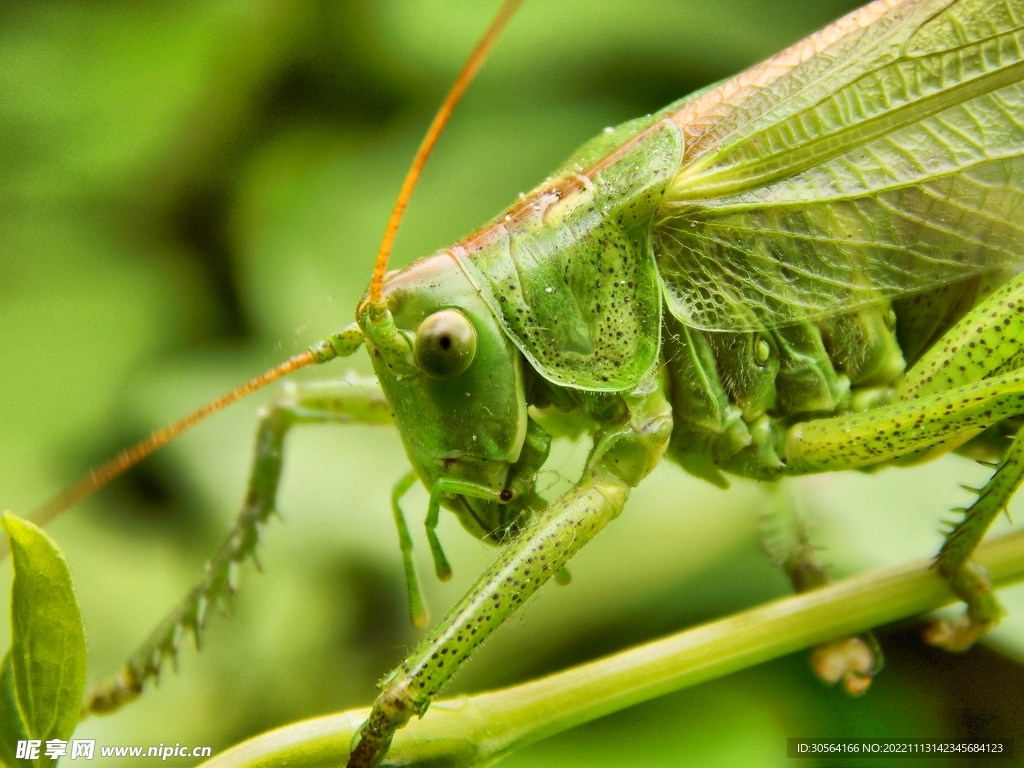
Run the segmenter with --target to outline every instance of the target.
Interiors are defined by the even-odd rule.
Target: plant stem
[[[887,570],[858,576],[803,594],[791,596],[530,682],[497,691],[435,702],[424,719],[412,722],[396,736],[385,765],[473,766],[489,764],[512,751],[559,732],[652,698],[687,687],[829,640],[937,609],[956,599],[927,559]],[[341,764],[348,757],[351,738],[370,710],[360,709],[300,722],[261,735],[236,746],[203,764],[203,768],[234,766],[320,766]],[[1001,588],[1024,578],[1024,530],[991,540],[978,549],[975,558],[989,569],[994,585]]]

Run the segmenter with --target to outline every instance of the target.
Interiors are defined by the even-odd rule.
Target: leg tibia
[[[350,377],[340,382],[301,384],[287,383],[279,398],[262,412],[256,436],[254,457],[244,504],[227,538],[205,568],[203,574],[186,596],[165,618],[132,656],[118,676],[90,690],[83,706],[83,714],[110,712],[137,697],[148,679],[157,677],[166,658],[175,659],[183,634],[191,630],[197,646],[209,605],[235,589],[240,565],[254,554],[263,527],[274,512],[284,453],[283,445],[286,434],[293,425],[302,423],[355,422],[375,424],[390,423],[390,414],[376,380]]]
[[[992,522],[1004,510],[1024,478],[1024,436],[1018,432],[1000,463],[983,488],[978,491],[978,497],[970,507],[963,511],[965,516],[948,535],[938,557],[938,566],[943,573],[950,574],[965,563],[978,545]]]
[[[1018,432],[998,467],[983,488],[978,491],[978,497],[972,505],[963,511],[963,518],[948,534],[937,559],[937,566],[942,574],[948,578],[956,594],[967,603],[968,608],[964,615],[952,625],[941,622],[930,629],[929,642],[954,650],[964,650],[1001,619],[1002,610],[991,589],[988,575],[982,567],[969,559],[995,518],[1004,510],[1024,478],[1024,436]]]
[[[629,486],[617,478],[590,476],[537,517],[499,556],[497,560],[406,661],[385,679],[384,688],[360,734],[360,741],[350,760],[349,766],[372,766],[386,752],[396,729],[402,727],[412,715],[423,715],[433,697],[473,650],[545,583],[601,529],[619,514],[628,495]]]

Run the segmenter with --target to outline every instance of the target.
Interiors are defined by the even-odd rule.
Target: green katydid
[[[627,496],[664,454],[698,475],[720,483],[722,471],[765,479],[791,474],[871,466],[960,447],[1006,459],[939,561],[969,605],[969,623],[955,630],[950,644],[966,644],[999,615],[968,555],[1016,486],[1016,441],[1008,449],[986,429],[1020,413],[1015,327],[1021,285],[1009,276],[1016,261],[1020,126],[1017,4],[904,1],[873,4],[736,79],[588,143],[548,182],[485,228],[450,249],[391,276],[357,311],[358,326],[330,338],[313,355],[349,354],[365,339],[373,355],[381,391],[367,384],[356,395],[299,386],[266,417],[250,493],[250,517],[271,510],[280,462],[276,447],[293,422],[346,418],[375,422],[393,412],[417,474],[431,489],[430,524],[443,505],[476,535],[507,543],[491,571],[387,683],[353,765],[377,761],[396,726],[428,706],[430,698],[470,650],[621,510]],[[567,411],[596,436],[586,472],[576,488],[548,506],[534,491],[534,477],[546,457],[550,416]],[[126,688],[135,689],[179,626],[195,621],[203,594],[197,593],[129,673]],[[248,538],[213,571],[211,586],[227,578],[226,567],[252,550]],[[446,568],[440,545],[430,540],[439,576]]]
[[[425,712],[434,694],[487,635],[622,510],[628,496],[665,454],[714,480],[722,469],[760,479],[842,468],[869,467],[980,443],[978,450],[998,451],[984,431],[1024,408],[1020,344],[1024,278],[1007,276],[1019,256],[1024,146],[1021,41],[1024,5],[878,0],[737,77],[587,144],[550,180],[488,225],[451,248],[379,282],[379,272],[356,316],[411,458],[431,492],[431,514],[440,494],[467,527],[521,528],[476,586],[387,679],[349,759],[350,768],[379,764],[396,729]],[[938,567],[969,606],[960,623],[935,632],[934,641],[963,649],[998,620],[1001,612],[983,572],[969,556],[1023,479],[1024,440],[1014,439],[938,555]],[[543,413],[551,410],[575,412],[591,429],[595,443],[578,486],[540,511],[520,472],[533,473],[546,455]],[[493,417],[486,432],[474,418],[468,434],[457,427],[474,354],[505,356],[507,373],[480,396]],[[493,376],[499,364],[488,360],[484,375]]]

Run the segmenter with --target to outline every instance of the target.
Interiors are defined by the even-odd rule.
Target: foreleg
[[[191,630],[197,647],[209,605],[236,588],[238,569],[247,558],[255,558],[255,549],[261,538],[262,528],[274,512],[284,456],[284,440],[291,427],[298,424],[337,423],[391,424],[390,410],[375,379],[350,376],[341,381],[285,384],[279,397],[261,412],[255,443],[255,453],[244,504],[227,538],[205,568],[203,574],[186,596],[165,618],[131,657],[118,675],[90,690],[83,706],[83,715],[110,712],[138,697],[148,679],[157,677],[165,658],[175,659],[183,634]]]

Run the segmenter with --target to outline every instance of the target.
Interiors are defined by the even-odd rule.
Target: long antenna
[[[524,0],[505,0],[487,29],[470,55],[428,129],[406,176],[386,227],[376,261],[369,292],[369,304],[378,306],[382,303],[383,281],[395,236],[409,200],[429,156],[455,108],[506,25]]]
[[[60,514],[78,503],[201,421],[218,411],[292,372],[318,361],[317,355],[311,350],[302,353],[255,377],[239,387],[206,404],[187,416],[152,433],[149,437],[122,451],[115,457],[99,467],[34,510],[31,515],[32,521],[41,526],[45,525]]]

